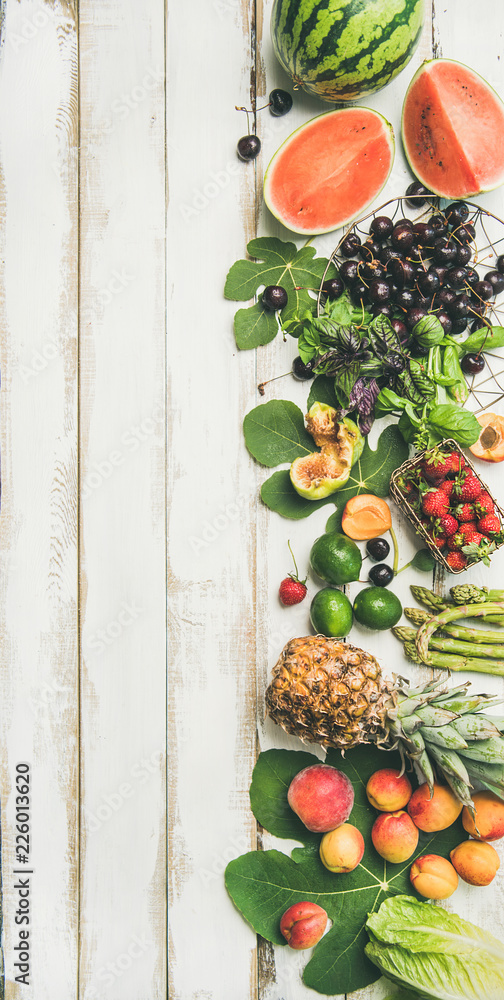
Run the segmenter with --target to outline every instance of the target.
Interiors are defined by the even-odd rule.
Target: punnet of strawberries
[[[491,554],[504,542],[504,523],[502,514],[495,500],[454,441],[445,441],[401,466],[392,479],[391,492],[434,554],[451,572],[459,572],[479,561],[489,563]]]

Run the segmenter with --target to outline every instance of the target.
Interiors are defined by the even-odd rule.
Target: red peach
[[[475,811],[475,818],[474,820],[468,808],[464,807],[462,815],[463,828],[474,838],[483,841],[493,841],[504,837],[504,801],[491,791],[480,791],[472,795]]]
[[[440,856],[431,854],[420,857],[412,864],[410,871],[410,880],[416,891],[421,895],[430,899],[442,900],[451,896],[458,886],[458,878],[456,870],[448,860]]]
[[[371,833],[373,845],[382,858],[393,863],[400,863],[408,859],[414,852],[418,843],[419,831],[406,811],[399,811],[392,813],[381,813],[374,822]]]
[[[327,914],[325,910],[315,903],[308,901],[301,901],[291,906],[282,916],[280,922],[280,930],[290,947],[297,950],[301,950],[313,947],[323,936],[327,923]]]
[[[354,792],[352,784],[345,774],[331,766],[323,764],[315,764],[302,769],[291,781],[288,791],[288,801],[291,808],[310,831],[324,833],[339,826],[349,818],[354,802]]]
[[[345,823],[335,829],[324,834],[321,842],[319,851],[322,862],[328,870],[337,873],[347,873],[355,869],[362,859],[365,848],[364,838],[359,830],[351,824]]]
[[[450,858],[455,869],[462,879],[469,884],[479,886],[485,886],[490,884],[500,866],[500,859],[498,853],[489,843],[478,840],[468,840],[463,842],[450,852]]]
[[[432,797],[428,784],[424,783],[415,790],[407,806],[408,812],[416,826],[424,832],[436,832],[446,829],[454,823],[462,811],[462,804],[449,787],[435,783]]]
[[[367,782],[366,793],[370,804],[380,811],[393,812],[403,809],[408,803],[412,793],[412,787],[408,778],[397,769],[389,768],[383,768],[373,773]]]

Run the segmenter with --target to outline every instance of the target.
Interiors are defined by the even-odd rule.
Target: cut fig
[[[343,465],[324,448],[321,452],[315,452],[309,455],[300,457],[294,460],[291,467],[290,474],[291,481],[296,491],[304,498],[314,500],[322,499],[332,494],[346,483],[350,474],[350,464]]]
[[[348,480],[351,468],[362,452],[364,441],[356,424],[348,418],[339,421],[337,411],[327,404],[315,402],[306,416],[306,428],[321,451],[297,458],[291,465],[290,478],[295,489],[303,497],[314,500],[323,499],[342,487]]]

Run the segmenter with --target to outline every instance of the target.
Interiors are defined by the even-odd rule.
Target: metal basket
[[[419,517],[398,485],[397,482],[400,477],[417,467],[433,449],[427,449],[401,465],[392,475],[390,485],[390,494],[395,503],[402,511],[415,530],[417,534],[421,536],[432,555],[444,568],[448,573],[457,574],[464,572],[482,560],[478,559],[468,561],[467,567],[457,570],[450,567],[444,555],[432,542]],[[481,485],[482,489],[490,495],[503,525],[504,525],[504,511],[496,501],[491,491],[479,475],[472,464],[456,442],[452,439],[445,439],[438,447],[447,447],[456,452],[464,459],[465,467],[470,469]],[[496,550],[503,545],[504,541],[494,543]]]

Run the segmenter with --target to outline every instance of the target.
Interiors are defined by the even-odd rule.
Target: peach
[[[468,808],[464,807],[462,814],[462,821],[465,831],[477,840],[488,841],[497,840],[504,836],[504,801],[491,791],[479,791],[472,795],[475,812],[474,820]]]
[[[423,783],[415,790],[407,806],[408,812],[416,826],[424,832],[436,832],[446,829],[454,823],[462,811],[462,804],[457,798],[449,787],[435,783],[432,797],[427,783]]]
[[[389,768],[383,768],[373,773],[367,782],[366,793],[370,804],[380,811],[393,812],[403,809],[408,803],[412,793],[412,787],[408,778],[397,769]]]
[[[461,878],[469,884],[479,886],[486,886],[493,880],[500,865],[500,858],[496,851],[489,843],[478,840],[468,840],[463,842],[450,852],[450,858],[455,869]]]
[[[364,838],[358,829],[351,824],[345,823],[335,829],[324,834],[321,842],[319,851],[322,862],[328,870],[337,873],[346,873],[355,869],[363,857],[365,846]]]
[[[452,864],[446,859],[438,855],[430,854],[418,858],[412,865],[410,871],[410,881],[417,892],[424,897],[431,899],[442,900],[451,896],[458,886],[458,879],[457,872]]]
[[[313,947],[321,938],[325,931],[328,917],[326,911],[318,905],[310,901],[301,901],[291,906],[282,916],[280,922],[280,931],[292,949],[301,950]]]
[[[374,822],[371,833],[373,845],[380,856],[391,863],[400,863],[411,857],[417,847],[419,835],[419,831],[406,811],[398,811],[393,813],[381,813]]]
[[[324,833],[338,827],[348,819],[354,804],[354,792],[352,784],[345,774],[333,767],[322,763],[309,766],[300,771],[291,781],[288,791],[288,801],[291,808],[310,831]]]

